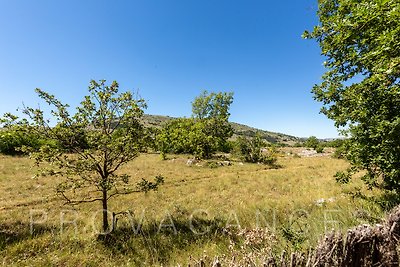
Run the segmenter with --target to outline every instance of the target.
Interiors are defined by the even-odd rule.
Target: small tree
[[[192,103],[192,116],[197,119],[204,119],[217,118],[226,121],[228,121],[230,115],[229,110],[230,106],[233,102],[233,93],[229,92],[209,93],[208,91],[204,91],[197,97],[196,97]]]
[[[323,153],[324,148],[322,144],[315,136],[311,136],[305,141],[304,145],[309,148],[313,148],[317,153]]]
[[[222,151],[228,149],[227,141],[233,134],[232,128],[228,120],[230,115],[229,108],[233,100],[233,93],[209,93],[204,91],[200,96],[196,98],[192,104],[193,113],[191,118],[184,118],[171,121],[164,126],[157,136],[156,141],[159,150],[165,160],[165,153],[187,153],[192,154],[199,158],[209,158],[217,151]]]
[[[165,125],[157,136],[157,144],[162,157],[165,159],[165,153],[172,153],[178,154],[183,153],[192,154],[199,158],[208,158],[215,152],[218,145],[218,141],[216,137],[207,133],[207,126],[204,121],[196,121],[191,118],[182,118],[171,121]]]
[[[277,157],[275,152],[271,147],[269,150],[267,155],[264,150],[267,146],[266,142],[258,132],[254,137],[250,138],[239,136],[236,142],[236,153],[243,161],[251,163],[260,163],[269,165],[273,165],[277,162]]]
[[[233,102],[233,93],[231,92],[208,93],[206,90],[200,96],[196,97],[192,104],[192,116],[196,122],[202,125],[204,135],[208,137],[213,137],[209,141],[203,143],[206,157],[217,151],[222,151],[226,146],[227,141],[233,134],[233,129],[229,122],[230,113],[229,112],[230,107]]]
[[[73,205],[92,202],[102,202],[103,218],[102,224],[104,232],[109,230],[108,209],[108,201],[117,195],[154,190],[163,182],[162,177],[156,177],[155,183],[143,179],[135,187],[131,187],[129,181],[129,175],[117,172],[121,166],[137,157],[143,145],[143,128],[139,120],[146,105],[142,99],[135,100],[131,92],[119,93],[119,84],[114,81],[111,85],[107,85],[105,80],[96,81],[92,80],[89,86],[89,95],[84,98],[74,115],[70,115],[67,105],[63,104],[53,96],[39,89],[35,89],[39,96],[54,108],[51,112],[58,123],[54,128],[49,125],[50,121],[44,118],[44,110],[27,107],[22,111],[30,118],[17,124],[22,125],[26,132],[34,132],[44,137],[48,140],[53,140],[61,144],[61,148],[48,145],[44,145],[37,151],[31,151],[31,155],[39,166],[43,163],[47,163],[40,170],[40,175],[49,175],[61,177],[61,181],[57,188],[57,193],[64,199],[65,203]],[[8,114],[3,121],[8,125],[16,123],[17,118]]]
[[[318,147],[320,143],[318,139],[314,136],[309,137],[305,142],[304,145],[309,148],[317,149],[317,147]]]

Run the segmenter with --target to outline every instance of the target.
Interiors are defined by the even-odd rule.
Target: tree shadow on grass
[[[105,235],[99,235],[98,240],[115,255],[123,255],[132,256],[132,258],[138,266],[151,263],[152,264],[167,264],[171,259],[172,254],[180,251],[184,251],[192,246],[201,247],[208,243],[221,243],[228,242],[228,238],[224,233],[224,225],[221,219],[206,219],[198,217],[171,217],[170,219],[159,222],[154,221],[148,222],[139,227],[140,222],[133,220],[131,226],[118,227],[112,233]]]
[[[50,227],[45,225],[36,225],[31,229],[31,224],[18,221],[13,223],[0,223],[0,251],[5,249],[8,246],[22,241],[40,236],[47,233],[51,233],[54,231],[54,227]]]

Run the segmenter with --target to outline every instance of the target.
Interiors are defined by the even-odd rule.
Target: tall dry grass
[[[0,156],[0,256],[4,265],[44,266],[49,265],[76,266],[170,266],[187,263],[206,254],[210,257],[237,252],[237,257],[244,257],[249,253],[279,253],[283,250],[290,251],[305,251],[317,242],[323,233],[332,229],[346,229],[364,222],[375,222],[383,213],[379,206],[367,200],[352,197],[349,193],[363,187],[359,182],[345,186],[337,184],[333,177],[334,173],[347,167],[346,161],[324,157],[307,158],[279,157],[280,168],[272,168],[263,165],[234,162],[232,166],[216,167],[203,161],[200,166],[186,166],[187,156],[175,156],[164,162],[156,154],[146,154],[127,165],[121,171],[132,174],[132,182],[160,175],[165,176],[165,184],[156,192],[123,196],[110,200],[110,210],[117,212],[130,211],[120,215],[116,232],[101,241],[97,239],[100,204],[96,203],[73,207],[65,206],[55,195],[54,188],[58,181],[54,177],[34,178],[31,160],[23,157]],[[269,236],[257,234],[253,239],[242,233],[253,232],[259,227]],[[131,226],[143,225],[140,231]],[[373,196],[378,193],[362,191]]]

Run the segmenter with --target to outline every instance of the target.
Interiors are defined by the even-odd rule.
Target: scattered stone
[[[186,165],[191,166],[195,165],[199,163],[199,161],[195,159],[189,159],[186,163]]]
[[[324,206],[324,205],[326,202],[327,201],[323,198],[316,200],[315,204],[320,207]]]
[[[335,202],[336,198],[334,197],[332,197],[327,200],[330,204],[331,203]]]
[[[331,203],[335,202],[336,198],[334,197],[333,197],[326,199],[322,198],[315,201],[315,204],[320,207],[324,206],[327,203]]]
[[[297,155],[304,157],[311,157],[316,155],[318,153],[314,150],[303,150]]]

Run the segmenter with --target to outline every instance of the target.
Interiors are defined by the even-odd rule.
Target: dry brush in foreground
[[[326,235],[318,244],[315,249],[306,254],[302,253],[295,253],[288,255],[284,251],[280,257],[272,256],[267,256],[263,259],[247,256],[237,260],[234,255],[220,259],[216,259],[207,262],[207,258],[196,261],[188,266],[200,267],[213,266],[213,267],[224,266],[229,266],[233,267],[240,266],[290,267],[304,266],[309,267],[321,267],[330,266],[334,267],[363,266],[399,266],[399,256],[398,247],[400,235],[400,206],[396,206],[382,223],[372,226],[364,224],[348,230],[346,236],[340,233],[332,232]]]

